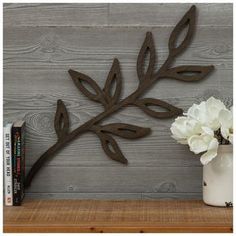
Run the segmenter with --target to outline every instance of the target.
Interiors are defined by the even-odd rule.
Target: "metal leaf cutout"
[[[122,85],[121,76],[120,67],[118,59],[115,58],[112,65],[111,69],[109,73],[103,90],[104,90],[105,96],[108,104],[115,104],[119,99],[121,93],[121,89]],[[112,86],[114,82],[115,84],[115,91],[113,95],[112,94]]]
[[[109,135],[102,132],[97,132],[97,134],[100,139],[102,147],[104,151],[108,156],[109,157],[114,160],[120,162],[124,164],[127,164],[128,162],[127,160],[122,153],[117,143],[113,137]]]
[[[171,105],[170,104],[158,99],[149,98],[146,98],[135,101],[135,105],[136,105],[140,108],[147,114],[153,117],[162,119],[165,118],[169,118],[182,114],[182,109],[180,109]],[[167,111],[165,112],[159,112],[151,109],[149,106],[155,106],[166,109]]]
[[[99,87],[95,81],[88,76],[79,72],[69,69],[71,70],[68,71],[74,83],[79,90],[86,96],[90,99],[94,101],[102,103],[104,105],[106,105],[106,100],[105,102],[104,94],[100,87]],[[90,92],[83,84],[83,82],[87,84],[95,93]]]
[[[194,33],[195,28],[196,16],[196,7],[194,6],[193,5],[190,9],[183,17],[175,27],[170,36],[169,41],[169,50],[171,55],[174,56],[182,52],[183,52],[183,50],[187,48],[188,44],[189,45]],[[186,35],[184,39],[180,44],[181,45],[177,46],[176,45],[178,37],[182,31],[186,26],[188,26],[188,30]]]
[[[54,123],[54,127],[57,134],[58,138],[59,139],[63,138],[68,132],[69,128],[69,119],[68,115],[67,110],[62,100],[58,100],[57,103],[57,110],[55,116]]]
[[[171,78],[178,80],[189,82],[196,81],[200,80],[206,77],[214,68],[214,66],[179,66],[177,67],[171,68],[166,71],[165,72],[164,77]]]
[[[155,47],[154,44],[152,34],[151,32],[147,32],[146,35],[146,37],[140,50],[137,61],[137,72],[139,80],[142,81],[146,78],[151,78],[151,76],[154,70],[156,57]],[[144,72],[145,61],[145,57],[148,52],[150,53],[149,63],[146,72]]]
[[[100,131],[102,132],[106,132],[111,133],[115,135],[119,136],[123,138],[131,139],[135,139],[143,137],[149,134],[151,130],[150,128],[146,128],[128,124],[122,123],[111,123],[113,124],[109,124],[102,126],[100,126]]]
[[[190,9],[179,22],[170,35],[169,44],[169,54],[166,60],[159,68],[157,72],[154,72],[156,57],[154,43],[151,32],[147,32],[146,37],[140,50],[137,61],[137,72],[140,83],[136,90],[119,101],[121,89],[121,75],[119,63],[115,58],[107,79],[104,89],[101,89],[96,82],[86,75],[72,70],[68,70],[77,88],[86,96],[92,100],[103,104],[105,108],[104,111],[98,114],[76,128],[72,131],[68,133],[69,125],[69,121],[67,111],[63,102],[59,100],[57,106],[57,110],[55,118],[55,129],[58,136],[58,141],[42,154],[33,165],[27,175],[25,182],[25,187],[28,187],[36,173],[40,170],[44,163],[69,143],[77,138],[82,134],[91,131],[95,132],[101,140],[102,146],[105,152],[111,159],[127,164],[127,160],[122,153],[115,139],[110,134],[117,135],[126,138],[138,138],[147,135],[150,131],[150,129],[127,124],[119,123],[104,125],[99,124],[101,121],[108,118],[115,113],[130,105],[136,105],[147,114],[156,118],[170,118],[182,114],[182,110],[163,101],[153,98],[147,98],[141,99],[140,97],[152,87],[157,80],[167,77],[185,81],[194,81],[199,80],[205,77],[213,70],[213,66],[199,66],[189,65],[170,68],[170,64],[174,61],[176,55],[182,52],[189,44],[195,29],[195,24],[196,10],[194,5]],[[182,42],[176,47],[178,37],[186,26],[188,27],[186,36]],[[115,91],[112,95],[112,85],[116,83]],[[147,59],[149,59],[147,69],[144,69]],[[159,108],[164,109],[164,112],[158,111],[154,108]],[[146,57],[148,52],[150,58]]]

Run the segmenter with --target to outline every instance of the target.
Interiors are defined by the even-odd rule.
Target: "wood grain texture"
[[[159,68],[168,55],[168,40],[173,27],[167,27],[109,28],[102,28],[60,27],[4,27],[4,36],[3,40],[4,46],[4,68],[45,69],[59,69],[67,73],[68,69],[74,69],[89,75],[88,72],[95,70],[105,70],[107,76],[114,57],[119,59],[122,71],[129,70],[136,72],[136,61],[145,35],[148,30],[152,31],[157,53],[157,64]],[[186,51],[176,59],[175,65],[193,64],[202,65],[214,64],[217,69],[232,69],[232,41],[233,37],[232,30],[232,26],[228,27],[201,27],[197,26],[195,37]]]
[[[57,99],[61,98],[68,109],[72,130],[102,111],[102,107],[84,97],[73,84],[67,71],[71,68],[87,74],[103,87],[114,57],[119,58],[122,71],[122,98],[134,91],[138,84],[136,69],[136,60],[146,31],[153,31],[157,53],[158,67],[165,61],[168,51],[168,38],[173,27],[191,5],[189,4],[4,4],[4,13],[4,121],[23,119],[27,121],[26,158],[27,169],[31,166],[42,153],[57,140],[53,125]],[[201,198],[201,165],[198,157],[189,151],[187,147],[176,143],[171,137],[169,128],[173,120],[154,120],[132,106],[113,116],[104,122],[123,122],[153,129],[152,133],[144,139],[135,141],[118,138],[117,141],[125,155],[129,160],[129,168],[125,169],[105,156],[95,135],[89,133],[72,143],[45,165],[45,170],[38,176],[34,188],[27,192],[28,196],[50,198],[93,198],[106,199],[106,197],[119,199],[130,198],[138,199],[143,198],[151,199],[164,198]],[[177,58],[175,65],[188,64],[204,65],[213,64],[216,68],[209,78],[199,83],[187,83],[166,79],[159,81],[145,96],[161,99],[185,110],[191,105],[214,96],[224,101],[229,108],[232,104],[233,91],[232,86],[233,71],[232,48],[232,4],[197,4],[198,16],[196,33],[193,41],[185,53]],[[102,190],[96,189],[96,193],[92,193],[97,178],[105,183],[98,183]],[[60,183],[51,190],[47,178],[51,181]],[[114,190],[112,181],[120,180],[118,190]],[[126,185],[126,178],[135,181]],[[138,176],[140,168],[144,178]],[[105,180],[112,176],[111,181]],[[126,176],[121,176],[118,170]],[[174,179],[178,180],[177,186]],[[87,148],[88,143],[91,148]]]
[[[180,199],[184,200],[191,199],[198,200],[202,199],[202,194],[201,192],[197,193],[175,193],[171,192],[153,193],[76,193],[70,192],[72,193],[66,192],[68,193],[26,193],[26,198],[39,199],[79,199],[83,200],[86,199],[95,200],[93,199],[100,200],[125,200],[130,199],[130,200],[134,199],[139,200],[158,200],[156,199],[168,200],[166,199],[173,200]],[[72,185],[70,189],[73,189]]]
[[[32,193],[49,192],[56,193],[72,192],[77,193],[95,193],[99,192],[118,193],[157,193],[161,192],[180,193],[196,192],[197,193],[201,192],[202,184],[201,185],[202,173],[202,167],[140,167],[125,166],[125,167],[118,163],[119,165],[111,167],[105,166],[107,167],[71,167],[45,166],[38,174],[31,186],[27,190],[27,192]],[[27,173],[29,168],[28,167],[26,171]]]
[[[103,233],[114,232],[119,233],[124,232],[129,233],[134,232],[155,233],[159,232],[198,233],[220,233],[224,232],[233,233],[232,208],[220,208],[207,206],[200,201],[136,201],[132,200],[122,201],[90,201],[68,200],[33,200],[29,199],[24,202],[20,208],[16,207],[4,207],[4,218],[3,229],[5,233],[48,232],[71,233],[80,232],[105,232]]]
[[[186,11],[191,7],[192,3],[165,4],[141,4],[143,3],[135,4],[130,3],[126,4],[109,4],[109,24],[113,26],[157,26],[155,25],[165,26],[167,25],[174,26],[177,20],[181,18]],[[198,10],[198,26],[214,25],[219,26],[232,26],[233,22],[232,16],[233,12],[232,4],[216,4],[208,3],[206,4],[195,4]]]
[[[7,26],[64,26],[84,26],[88,25],[93,26],[98,25],[107,25],[108,4],[104,4],[100,3],[96,4],[49,4],[34,4],[32,3],[28,4],[24,4],[18,3],[16,4],[4,4],[4,25]]]
[[[189,9],[192,4],[191,3],[183,4],[122,4],[31,4],[20,3],[16,4],[4,4],[4,24],[7,26],[17,25],[16,26],[89,26],[125,26],[158,26],[169,25],[174,26],[177,20],[181,18],[185,12]],[[203,25],[232,26],[233,12],[232,4],[220,4],[208,3],[206,4],[196,4],[199,14],[199,26]]]

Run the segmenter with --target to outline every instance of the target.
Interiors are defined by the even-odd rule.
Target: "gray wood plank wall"
[[[118,57],[121,63],[123,78],[123,98],[137,87],[136,60],[146,32],[152,30],[158,54],[158,66],[162,64],[167,55],[167,43],[171,30],[189,8],[190,4],[15,4],[4,4],[4,121],[13,121],[21,118],[27,121],[26,164],[28,170],[41,154],[56,141],[53,123],[57,99],[62,98],[68,108],[73,129],[102,111],[102,107],[90,101],[77,91],[69,77],[67,70],[73,68],[94,78],[98,84],[103,85],[114,57]],[[127,108],[109,119],[111,121],[126,122],[153,128],[152,134],[148,137],[134,141],[117,139],[122,150],[129,161],[129,166],[123,166],[107,158],[101,149],[99,140],[93,134],[86,134],[70,144],[50,161],[44,167],[33,181],[32,185],[27,191],[27,196],[45,198],[142,199],[169,198],[201,198],[202,169],[198,156],[194,156],[186,146],[179,145],[171,138],[169,128],[174,119],[164,120],[151,119],[136,108]],[[165,79],[155,85],[147,94],[167,101],[185,110],[195,102],[199,102],[213,95],[223,100],[229,107],[232,103],[232,66],[232,29],[233,9],[232,4],[197,4],[198,14],[198,21],[196,34],[192,43],[185,53],[178,58],[175,64],[192,64],[203,65],[214,64],[216,68],[209,78],[199,83],[186,83]]]

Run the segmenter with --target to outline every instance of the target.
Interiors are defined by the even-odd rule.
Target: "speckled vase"
[[[229,207],[233,206],[233,145],[220,145],[218,149],[218,153],[216,157],[209,163],[203,167],[203,200],[207,205],[218,206],[222,206]]]

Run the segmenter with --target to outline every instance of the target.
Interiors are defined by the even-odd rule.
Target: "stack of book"
[[[25,121],[18,121],[13,123],[9,123],[4,126],[4,135],[3,139],[4,151],[4,188],[5,206],[17,206],[21,205],[21,203],[24,197],[24,188],[25,166]]]

